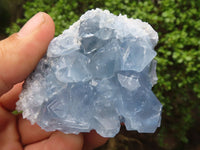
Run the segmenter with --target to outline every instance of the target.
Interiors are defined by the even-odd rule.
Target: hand
[[[105,143],[107,139],[100,136],[94,131],[86,134],[81,134],[77,135],[69,134],[67,135],[58,131],[54,132],[46,132],[37,125],[31,125],[29,121],[24,119],[20,116],[15,116],[11,113],[15,108],[15,104],[18,99],[18,96],[22,89],[22,82],[33,70],[46,51],[50,41],[54,36],[54,25],[53,21],[50,16],[42,12],[37,14],[27,22],[24,26],[19,32],[12,35],[6,39],[0,42],[0,150],[23,150],[21,149],[29,150],[80,150],[85,149],[89,150],[99,146]]]

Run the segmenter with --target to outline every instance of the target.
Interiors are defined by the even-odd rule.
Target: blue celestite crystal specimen
[[[158,35],[149,24],[137,19],[129,19],[125,16],[120,15],[116,16],[112,14],[107,10],[95,9],[86,12],[79,20],[57,37],[52,40],[48,48],[47,54],[41,60],[33,73],[27,79],[25,83],[24,88],[17,103],[17,110],[23,110],[23,117],[29,119],[32,123],[36,123],[47,131],[52,131],[59,130],[65,133],[71,133],[88,132],[94,128],[100,135],[107,137],[114,137],[119,131],[122,121],[128,130],[136,130],[140,132],[152,133],[160,126],[162,105],[161,104],[151,90],[152,86],[156,83],[157,79],[156,72],[156,61],[152,59],[156,56],[156,52],[153,50],[158,40]]]

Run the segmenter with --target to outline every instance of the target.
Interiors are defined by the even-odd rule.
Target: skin
[[[29,121],[22,118],[21,115],[14,115],[11,113],[15,108],[15,104],[18,100],[18,97],[22,89],[23,82],[27,77],[34,69],[39,61],[45,53],[47,49],[49,43],[54,36],[55,27],[53,21],[49,15],[45,13],[41,12],[30,19],[19,32],[12,35],[4,40],[0,41],[0,149],[3,150],[71,150],[90,150],[100,146],[104,144],[108,140],[98,135],[94,130],[89,133],[76,135],[70,134],[65,134],[58,131],[54,132],[46,132],[37,125],[31,125]]]

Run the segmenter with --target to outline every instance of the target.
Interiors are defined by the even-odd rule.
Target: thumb
[[[39,61],[46,51],[49,43],[52,38],[53,38],[55,29],[53,21],[49,15],[45,13],[41,12],[39,13],[38,13],[29,20],[19,32],[12,35],[6,39],[2,41],[0,41],[0,96],[4,93],[11,89],[13,85],[22,81],[31,73],[36,66]]]

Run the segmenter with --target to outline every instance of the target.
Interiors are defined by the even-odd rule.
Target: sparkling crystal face
[[[137,19],[129,19],[125,16],[116,16],[105,10],[96,9],[88,11],[74,24],[60,35],[52,40],[48,48],[47,54],[41,60],[33,73],[27,79],[25,83],[24,88],[17,103],[17,109],[23,111],[23,117],[29,119],[32,123],[36,123],[47,131],[52,131],[59,130],[68,133],[73,133],[88,132],[94,129],[101,135],[105,137],[114,137],[118,132],[122,121],[126,126],[127,130],[136,130],[139,132],[153,133],[160,124],[162,106],[151,90],[152,86],[156,83],[157,79],[156,72],[156,61],[152,59],[155,57],[156,53],[153,49],[158,40],[158,35],[149,24],[143,22]]]

